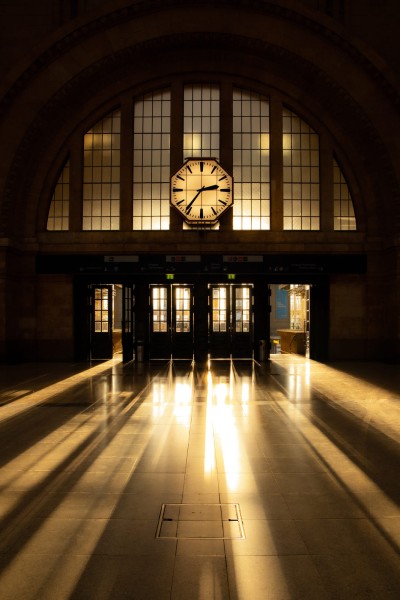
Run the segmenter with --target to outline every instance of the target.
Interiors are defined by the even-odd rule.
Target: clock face
[[[219,164],[215,159],[206,159],[198,158],[189,159],[171,179],[171,203],[181,214],[188,224],[215,224],[224,212],[233,205],[233,183],[232,178]]]

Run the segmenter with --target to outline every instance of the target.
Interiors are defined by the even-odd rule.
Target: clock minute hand
[[[194,197],[186,207],[185,212],[187,213],[189,212],[191,207],[195,201],[202,191],[203,191],[204,187],[199,189]]]
[[[214,190],[218,189],[220,185],[214,184],[216,185],[204,186],[202,188],[198,189],[196,194],[194,197],[186,207],[185,212],[187,213],[190,211],[191,207],[197,198],[203,191]]]

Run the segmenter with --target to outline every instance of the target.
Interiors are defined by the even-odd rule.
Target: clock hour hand
[[[189,204],[186,207],[185,212],[187,213],[190,211],[191,207],[199,195],[204,191],[215,190],[219,188],[219,185],[215,184],[216,185],[204,186],[202,188],[198,189],[196,194]]]
[[[219,188],[219,185],[215,184],[216,185],[203,186],[198,192],[211,190],[215,190]]]

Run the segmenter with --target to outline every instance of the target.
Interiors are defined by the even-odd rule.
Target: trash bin
[[[260,340],[259,341],[259,360],[260,362],[264,362],[266,359],[266,340],[262,339]]]
[[[143,341],[139,340],[138,339],[136,346],[136,361],[139,362],[143,362],[144,360],[144,345]]]
[[[270,339],[270,353],[273,354],[280,354],[281,352],[280,336],[271,336]]]

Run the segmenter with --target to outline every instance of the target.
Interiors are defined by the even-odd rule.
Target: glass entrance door
[[[211,358],[252,358],[253,350],[253,286],[249,284],[245,285],[232,285],[216,284],[209,286],[209,348]]]
[[[91,302],[91,359],[107,359],[112,358],[113,354],[112,323],[112,285],[97,285],[92,287]]]
[[[193,309],[192,286],[182,286],[172,285],[172,327],[171,331],[172,343],[172,354],[173,358],[192,358],[193,354]]]
[[[193,288],[189,285],[174,285],[150,285],[150,359],[157,359],[162,358],[167,359],[171,358],[191,359],[193,355]]]
[[[232,334],[232,358],[251,358],[253,350],[253,302],[252,287],[248,285],[239,286],[235,285],[231,287],[232,301],[232,324],[231,328]]]
[[[150,358],[170,358],[171,354],[171,315],[169,286],[154,285],[150,287]]]
[[[211,357],[224,358],[230,357],[231,353],[231,320],[230,297],[230,285],[210,285],[209,311],[209,348]]]

